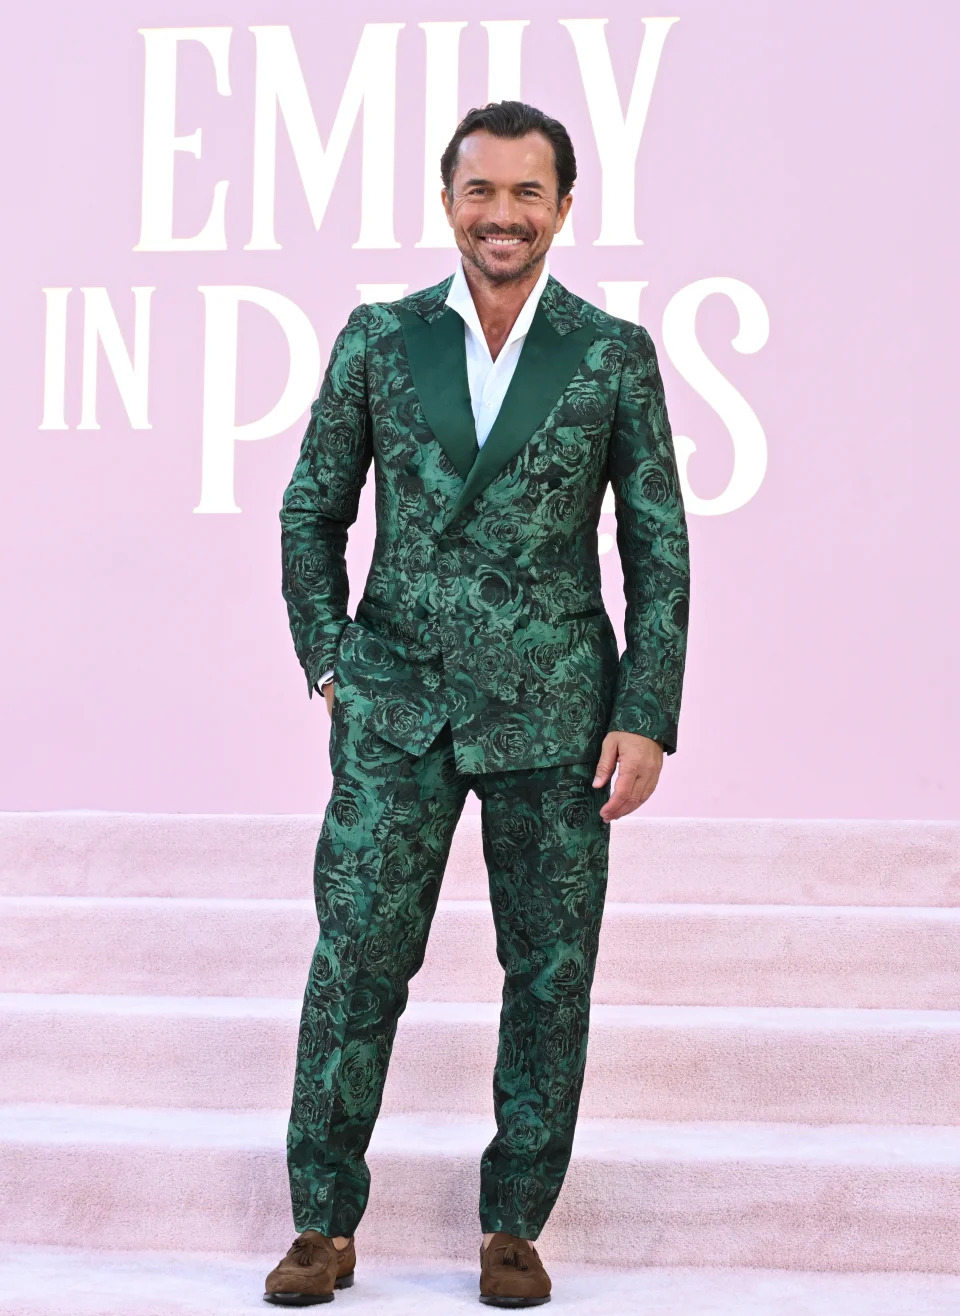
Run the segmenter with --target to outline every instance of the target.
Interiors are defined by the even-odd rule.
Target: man
[[[354,1233],[367,1204],[370,1175],[365,1161],[398,1021],[424,952],[454,829],[470,789],[482,800],[482,831],[504,987],[493,1095],[497,1132],[480,1159],[480,1301],[520,1307],[549,1301],[551,1283],[533,1246],[556,1200],[570,1159],[586,1055],[590,997],[607,877],[610,821],[636,810],[656,787],[664,754],[675,751],[686,643],[689,569],[685,519],[657,355],[646,329],[605,313],[564,288],[547,270],[546,253],[569,213],[577,166],[564,127],[525,103],[502,102],[468,113],[441,158],[442,200],[461,255],[455,275],[395,302],[357,306],[336,341],[281,510],[284,599],[310,694],[325,681],[334,780],[316,850],[315,891],[320,933],[304,996],[287,1149],[296,1241],[267,1279],[266,1299],[282,1305],[326,1301],[354,1278]],[[602,599],[596,528],[607,482],[613,487],[626,602],[623,656]],[[353,620],[347,614],[346,539],[371,462],[376,471],[376,539],[370,571]]]

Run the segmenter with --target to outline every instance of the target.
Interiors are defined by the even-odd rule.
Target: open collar
[[[457,264],[444,305],[457,313],[482,345],[486,348],[486,340],[475,304],[465,275],[462,255]],[[504,349],[527,334],[550,275],[548,260],[545,256],[541,271],[536,282],[530,291],[504,343]]]
[[[583,301],[564,286],[553,274],[549,272],[534,313],[541,310],[558,334],[564,336],[584,324]],[[438,283],[406,295],[392,304],[395,309],[411,311],[431,325],[446,314],[457,315],[447,304],[447,299],[455,277],[453,273]]]

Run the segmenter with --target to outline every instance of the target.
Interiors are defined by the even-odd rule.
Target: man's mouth
[[[528,240],[526,238],[514,237],[503,237],[492,235],[481,235],[481,240],[491,245],[502,247],[511,247],[520,245]]]

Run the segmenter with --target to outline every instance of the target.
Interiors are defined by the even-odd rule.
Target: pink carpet
[[[595,987],[587,1072],[571,1172],[538,1246],[547,1264],[561,1256],[593,1268],[554,1265],[554,1302],[591,1312],[753,1316],[757,1313],[930,1316],[960,1311],[960,825],[913,822],[623,819],[613,826],[610,888]],[[64,1311],[141,1316],[261,1310],[262,1275],[293,1240],[283,1150],[302,988],[315,934],[310,875],[318,817],[204,817],[76,813],[0,815],[0,1272],[0,1312],[18,1316]],[[475,1306],[477,1158],[493,1127],[490,1091],[500,987],[477,821],[465,816],[458,831],[425,964],[402,1019],[372,1150],[373,1193],[358,1235],[359,1282],[336,1299],[361,1311],[434,1313]]]

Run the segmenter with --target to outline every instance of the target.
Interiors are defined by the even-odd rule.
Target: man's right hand
[[[324,696],[329,714],[332,718],[334,695],[334,681],[331,680],[322,686],[321,692]]]

